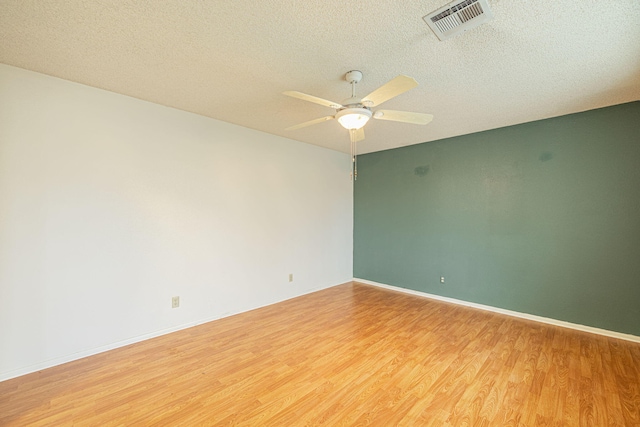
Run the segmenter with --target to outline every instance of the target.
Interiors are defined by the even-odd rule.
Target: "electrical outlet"
[[[293,273],[290,273],[289,276],[288,280],[290,281],[288,282],[293,282]]]
[[[180,304],[180,298],[179,296],[175,296],[173,297],[172,298],[172,308],[178,308]]]
[[[443,284],[445,283],[445,278],[446,277],[442,276],[440,278],[440,283]]]

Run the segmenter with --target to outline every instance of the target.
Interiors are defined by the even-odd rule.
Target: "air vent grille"
[[[431,14],[422,17],[440,40],[444,40],[459,33],[475,27],[493,18],[493,15],[486,0],[463,0],[465,1],[450,4],[431,13]]]

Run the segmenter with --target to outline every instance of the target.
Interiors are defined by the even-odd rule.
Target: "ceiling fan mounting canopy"
[[[357,70],[353,70],[348,72],[345,76],[345,80],[351,84],[356,84],[360,82],[363,76],[362,72]]]

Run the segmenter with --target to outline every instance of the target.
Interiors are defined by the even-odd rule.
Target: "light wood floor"
[[[356,425],[397,426],[640,426],[640,345],[466,308],[358,284],[347,284],[239,315],[234,316],[0,383],[0,426],[114,425],[238,425],[253,426]]]

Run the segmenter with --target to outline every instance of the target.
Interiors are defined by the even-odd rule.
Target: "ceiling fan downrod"
[[[363,75],[361,71],[355,70],[353,70],[348,72],[345,76],[345,80],[351,84],[352,89],[352,93],[351,97],[353,100],[356,96],[356,91],[355,87],[357,83],[359,83],[362,79]]]

